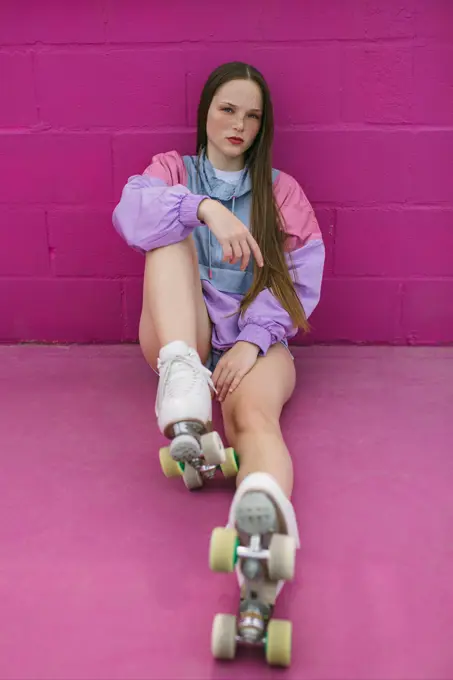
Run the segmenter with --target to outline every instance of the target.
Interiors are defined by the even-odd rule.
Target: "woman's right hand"
[[[211,199],[205,199],[199,203],[197,216],[200,221],[204,222],[216,237],[222,247],[224,256],[222,260],[227,261],[233,264],[241,259],[241,270],[245,270],[250,260],[251,253],[253,253],[258,266],[262,267],[264,263],[261,252],[257,243],[244,224],[229,210],[218,201]]]

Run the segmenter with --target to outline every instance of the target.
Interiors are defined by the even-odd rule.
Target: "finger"
[[[220,402],[225,385],[228,375],[231,371],[231,368],[227,364],[224,359],[223,363],[219,363],[217,367],[220,367],[219,373],[217,379],[216,385],[217,393],[217,398]]]
[[[231,260],[232,254],[232,250],[231,245],[229,241],[226,241],[222,243],[223,253],[224,254],[223,261],[227,261]]]
[[[220,379],[224,365],[222,362],[222,357],[217,364],[213,372],[212,376],[212,380],[217,390],[218,390],[219,384]]]
[[[218,378],[221,372],[222,366],[221,368],[220,362],[218,362],[212,374],[212,381],[216,389],[217,389],[217,386]]]
[[[229,391],[231,385],[234,379],[234,374],[235,373],[231,372],[226,375],[219,397],[219,401],[224,401]]]
[[[237,241],[233,241],[232,245],[234,256],[232,260],[231,261],[232,264],[236,263],[238,260],[242,258],[242,251],[241,244]]]
[[[228,373],[228,369],[223,365],[221,365],[219,371],[215,382],[214,382],[217,392],[217,397],[219,400],[221,392],[222,391],[225,379]],[[216,371],[219,366],[219,363],[216,369]]]
[[[230,385],[228,392],[231,393],[238,387],[241,382],[243,377],[244,377],[242,373],[238,372],[234,377]]]
[[[241,245],[242,253],[243,253],[242,258],[241,269],[244,270],[246,269],[249,263],[250,259],[251,252],[248,244],[246,238],[245,238],[241,241]]]
[[[249,232],[246,237],[257,263],[261,268],[264,264],[263,258],[259,247],[257,243],[253,237]]]

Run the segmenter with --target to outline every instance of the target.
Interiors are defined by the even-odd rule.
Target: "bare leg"
[[[177,340],[186,342],[189,346],[197,350],[203,363],[208,359],[210,349],[211,324],[204,302],[199,275],[197,254],[193,238],[189,237],[182,242],[154,250],[146,255],[143,295],[143,304],[139,332],[140,344],[145,358],[151,367],[155,369],[160,348],[171,342]]]
[[[293,468],[290,455],[284,441],[278,424],[263,423],[257,422],[246,431],[240,432],[235,439],[234,448],[239,452],[247,452],[241,456],[240,469],[237,478],[237,487],[250,474],[254,472],[268,472],[277,482],[287,497],[291,497],[293,486]]]
[[[159,375],[155,406],[158,428],[171,442],[169,449],[170,457],[177,461],[191,464],[201,460],[201,443],[198,435],[210,429],[212,420],[211,375],[204,365],[208,359],[211,346],[211,324],[204,301],[199,274],[198,260],[194,239],[190,236],[182,242],[151,251],[146,256],[143,293],[143,302],[139,333],[141,348],[147,362]],[[199,486],[202,480],[194,468],[192,477],[186,478],[192,468],[190,464],[184,472],[185,482],[192,488]],[[173,463],[166,457],[163,466],[169,472]]]
[[[265,357],[259,358],[255,366],[245,377],[237,389],[225,399],[222,405],[225,429],[229,444],[238,451],[240,466],[237,482],[238,487],[244,478],[254,472],[265,472],[272,475],[288,498],[291,496],[293,485],[293,468],[290,455],[282,436],[279,421],[282,409],[286,401],[290,398],[295,386],[295,372],[294,363],[286,348],[279,344],[273,346]]]
[[[289,352],[279,343],[270,348],[265,357],[259,359],[234,392],[228,395],[222,405],[226,433],[230,444],[236,449],[239,456],[239,473],[236,492],[229,510],[228,525],[235,528],[241,546],[248,549],[248,556],[239,561],[239,581],[241,588],[241,602],[238,623],[239,635],[261,639],[263,632],[260,622],[272,617],[274,604],[285,582],[294,578],[296,551],[299,544],[299,532],[294,508],[290,500],[293,484],[293,470],[290,456],[283,439],[279,423],[282,408],[292,394],[295,384],[295,366]],[[267,569],[254,553],[262,548],[271,548],[275,559],[279,551],[280,568],[278,580],[269,573],[270,560],[266,560]],[[289,651],[278,655],[278,664],[288,665],[290,659],[290,642]],[[249,627],[252,619],[259,623],[253,627]]]

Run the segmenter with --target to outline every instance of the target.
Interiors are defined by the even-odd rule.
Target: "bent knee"
[[[271,431],[279,427],[279,419],[274,415],[264,408],[259,405],[252,406],[239,399],[229,413],[225,415],[225,428],[229,439],[232,440],[241,435],[248,432],[256,432]]]

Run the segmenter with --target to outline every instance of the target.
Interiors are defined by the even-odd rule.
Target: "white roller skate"
[[[202,364],[197,352],[182,341],[175,341],[162,348],[158,358],[159,382],[155,409],[160,431],[171,440],[170,446],[161,448],[159,453],[161,466],[166,477],[182,477],[187,488],[191,490],[202,487],[204,480],[213,477],[217,470],[221,469],[225,477],[236,476],[238,469],[238,461],[233,449],[225,449],[218,433],[212,431],[212,401],[210,389],[213,385],[210,371]]]
[[[271,665],[287,667],[291,661],[292,622],[272,618],[275,602],[285,582],[294,579],[296,550],[300,545],[297,523],[293,507],[273,478],[265,473],[255,473],[248,476],[238,488],[230,510],[228,527],[213,529],[210,546],[210,566],[213,571],[222,572],[236,571],[240,588],[240,603],[238,615],[218,614],[214,618],[211,641],[211,652],[216,659],[234,659],[238,644],[264,646],[267,663]]]

